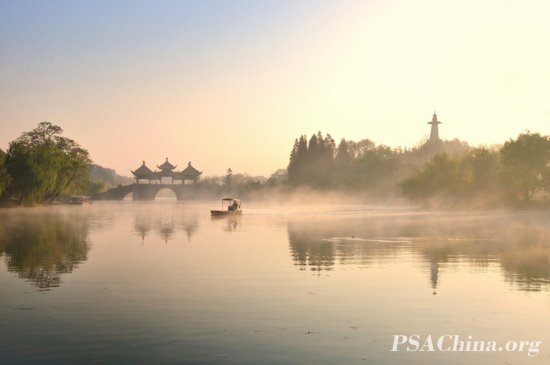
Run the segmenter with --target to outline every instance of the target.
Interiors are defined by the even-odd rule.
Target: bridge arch
[[[178,199],[177,192],[172,187],[172,185],[163,185],[163,187],[158,190],[157,191],[155,195],[154,200],[156,200],[160,198],[163,199],[174,199],[174,200]]]

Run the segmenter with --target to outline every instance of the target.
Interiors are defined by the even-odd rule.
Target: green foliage
[[[362,139],[361,141],[355,142],[351,140],[346,142],[348,152],[351,158],[354,159],[359,158],[368,151],[374,148],[375,148],[376,144],[372,141],[368,139]]]
[[[484,147],[478,147],[470,150],[468,154],[462,159],[462,164],[464,168],[470,170],[473,176],[473,180],[470,191],[474,198],[478,198],[484,194],[486,199],[490,195],[493,200],[499,198],[498,196],[500,189],[498,174],[500,159],[500,153]]]
[[[342,190],[355,193],[369,192],[378,198],[385,198],[395,193],[399,176],[398,172],[401,164],[399,153],[384,145],[377,146],[372,140],[364,139],[357,142],[342,139],[337,148],[329,133],[325,138],[320,132],[311,136],[308,143],[305,134],[295,140],[288,167],[288,180],[291,185],[296,186],[302,185],[317,188]]]
[[[494,204],[501,198],[498,179],[499,153],[483,147],[470,149],[467,155],[462,158],[453,158],[445,153],[437,154],[418,171],[411,176],[402,180],[399,185],[402,187],[404,196],[412,201],[421,203],[427,206],[469,206]]]
[[[0,149],[0,197],[3,193],[8,187],[10,185],[11,179],[7,172],[7,170],[5,166],[5,160],[7,156],[5,152],[4,151]]]
[[[295,140],[288,167],[288,181],[291,186],[303,186],[317,188],[341,190],[376,199],[399,197],[401,192],[405,198],[426,205],[453,206],[497,206],[502,203],[506,190],[515,197],[520,196],[527,202],[534,193],[543,189],[550,191],[550,138],[539,134],[527,132],[519,135],[517,139],[506,142],[502,148],[473,147],[459,139],[424,141],[412,149],[392,148],[364,139],[356,142],[342,138],[337,148],[329,134],[325,139],[320,132],[311,136],[309,142],[304,134]]]
[[[107,191],[109,185],[106,181],[100,180],[93,181],[89,180],[87,186],[87,195],[93,195],[101,193]]]
[[[59,136],[62,132],[62,128],[43,121],[34,130],[24,133],[17,139],[9,144],[6,161],[6,169],[12,180],[10,187],[5,193],[11,196],[18,196],[20,204],[31,205],[38,203],[47,203],[55,199],[61,194],[68,194],[83,193],[87,190],[88,172],[88,166],[91,162],[88,152],[71,139]]]
[[[436,198],[439,204],[447,205],[453,203],[464,194],[467,189],[473,182],[473,177],[470,169],[461,169],[459,164],[456,160],[451,158],[445,153],[441,153],[434,156],[429,163],[426,163],[422,170],[410,177],[402,181],[399,185],[402,187],[404,196],[413,201],[421,202],[427,205],[433,204]]]
[[[362,156],[356,160],[356,171],[364,176],[363,180],[367,188],[376,188],[380,187],[380,184],[385,184],[390,181],[394,181],[393,176],[399,164],[397,156],[390,147],[383,145],[379,145],[364,152]]]
[[[525,202],[529,202],[530,196],[537,191],[549,187],[550,173],[549,169],[550,159],[550,139],[546,136],[541,136],[540,133],[531,133],[528,131],[519,135],[517,139],[506,141],[501,150],[501,180],[504,186],[513,194],[521,194]]]
[[[363,140],[358,143],[351,141],[341,141],[336,160],[336,172],[331,175],[330,184],[331,188],[341,189],[351,192],[368,192],[379,198],[386,198],[393,194],[397,185],[397,181],[398,171],[401,163],[399,154],[387,146],[382,145],[378,146],[368,140]],[[344,143],[352,145],[352,154],[345,152],[350,149],[344,147]]]

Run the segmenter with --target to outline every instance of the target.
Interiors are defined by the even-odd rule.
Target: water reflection
[[[61,285],[61,274],[70,273],[81,263],[87,260],[89,245],[87,240],[88,234],[87,216],[76,213],[66,214],[56,214],[43,210],[30,212],[15,209],[4,215],[0,221],[0,256],[4,256],[8,271],[17,273],[20,278],[26,279],[41,290],[50,290]]]
[[[140,210],[134,214],[133,233],[137,234],[142,238],[142,242],[144,242],[146,237],[151,230],[151,218],[149,210]]]
[[[168,208],[162,205],[155,206],[144,206],[139,208],[135,211],[132,232],[138,235],[142,238],[143,244],[148,234],[152,232],[166,243],[170,240],[174,239],[178,231],[184,231],[188,241],[191,241],[191,237],[196,234],[199,228],[199,224],[198,215],[194,212],[188,209],[176,209]]]
[[[494,266],[500,267],[504,279],[515,289],[525,291],[535,291],[548,290],[550,285],[550,237],[546,225],[550,216],[544,213],[512,214],[508,213],[466,214],[406,214],[355,215],[317,215],[290,219],[287,224],[290,250],[294,263],[302,270],[308,269],[318,274],[322,271],[332,271],[336,265],[355,265],[364,269],[391,261],[404,253],[420,260],[426,269],[430,287],[435,295],[445,268],[455,265],[460,265],[478,271]]]
[[[228,232],[236,232],[240,230],[241,224],[241,216],[211,216],[211,220],[219,222],[223,231]]]

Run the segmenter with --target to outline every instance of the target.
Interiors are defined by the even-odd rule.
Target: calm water
[[[244,203],[244,216],[212,219],[208,212],[220,203],[161,201],[146,203],[122,202],[77,206],[0,210],[0,364],[19,364],[207,364],[550,364],[550,213],[421,213],[405,210],[362,207],[268,207]],[[446,334],[464,341],[495,341],[497,349],[510,341],[542,341],[535,351],[524,345],[523,351],[440,351],[436,342]],[[405,351],[410,342],[393,350],[395,335],[415,335],[425,351]],[[443,349],[451,348],[452,341],[446,336]],[[435,349],[429,352],[428,335]]]

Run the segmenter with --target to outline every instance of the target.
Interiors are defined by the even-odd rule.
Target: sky
[[[329,133],[335,141],[367,139],[393,147],[413,147],[429,133],[432,114],[437,111],[441,139],[457,138],[473,145],[503,143],[527,130],[550,135],[550,1],[511,0],[415,1],[368,0],[356,1],[303,0],[234,1],[50,0],[0,0],[0,149],[6,151],[11,141],[45,121],[62,127],[64,136],[72,139],[88,150],[93,162],[127,177],[145,161],[152,170],[167,159],[182,170],[189,162],[206,176],[224,175],[229,167],[233,172],[267,176],[287,165],[294,140],[304,134]]]

